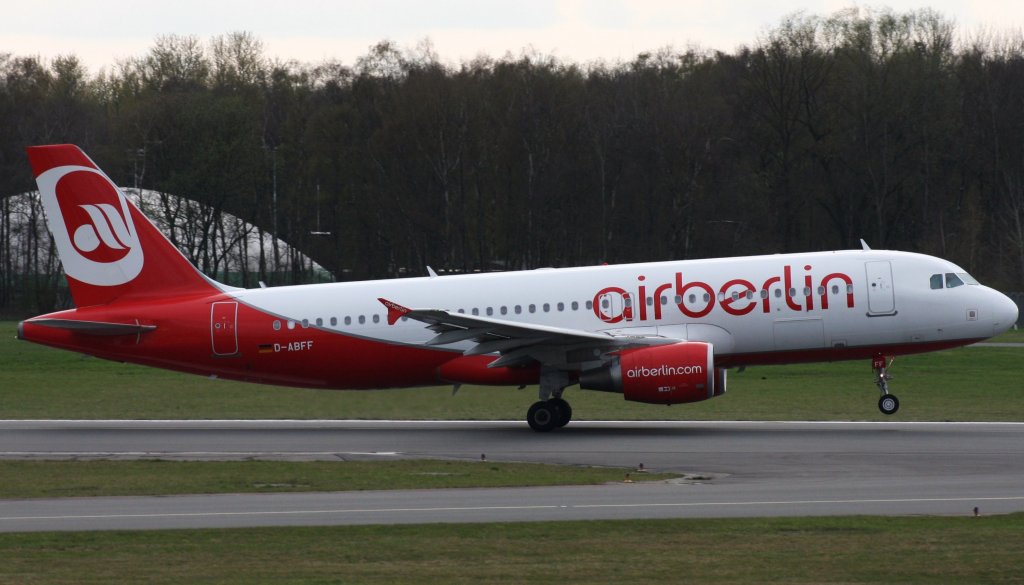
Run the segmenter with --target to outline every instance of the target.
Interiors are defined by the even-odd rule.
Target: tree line
[[[668,48],[639,54],[629,62],[574,63],[531,52],[445,64],[426,41],[409,49],[384,40],[353,64],[284,62],[267,56],[258,38],[237,32],[204,41],[188,36],[159,36],[147,53],[90,76],[73,54],[51,61],[0,52],[0,195],[15,195],[35,189],[22,149],[27,145],[70,141],[80,145],[120,184],[202,202],[203,222],[187,213],[170,217],[212,243],[189,252],[191,261],[211,275],[241,269],[243,285],[296,283],[310,278],[312,267],[263,242],[267,231],[312,257],[338,280],[421,275],[425,267],[464,272],[851,248],[863,237],[872,247],[918,251],[948,258],[999,289],[1022,290],[1024,280],[1024,37],[1020,32],[962,35],[947,17],[931,10],[908,11],[849,9],[828,16],[794,14],[734,53]],[[42,219],[0,197],[0,311],[44,310],[62,302],[54,260],[18,231]],[[224,212],[240,216],[260,230],[255,268],[233,267],[216,225]]]

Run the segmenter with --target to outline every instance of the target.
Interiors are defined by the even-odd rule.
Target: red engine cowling
[[[580,373],[580,387],[586,389],[623,393],[626,400],[658,404],[676,404],[700,401],[724,394],[726,390],[726,370],[714,367],[713,346],[703,342],[681,342],[676,344],[622,351],[610,365]]]

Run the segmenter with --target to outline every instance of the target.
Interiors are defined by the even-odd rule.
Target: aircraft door
[[[597,297],[597,305],[598,313],[602,321],[606,323],[621,323],[625,321],[633,321],[632,317],[633,311],[632,307],[628,306],[622,292],[609,292]]]
[[[211,306],[211,336],[213,355],[218,356],[229,356],[238,354],[237,327],[237,302],[214,302]]]
[[[872,261],[865,263],[867,280],[868,310],[869,316],[890,316],[896,314],[892,272],[890,261]]]

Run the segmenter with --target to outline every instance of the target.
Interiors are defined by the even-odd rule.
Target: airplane
[[[890,416],[900,408],[898,398],[889,391],[889,368],[895,356],[960,347],[1000,334],[1015,324],[1019,310],[1010,298],[981,284],[954,263],[924,254],[869,249],[675,261],[439,276],[431,269],[426,277],[249,289],[230,287],[212,280],[195,268],[87,155],[74,145],[29,146],[27,153],[76,308],[27,319],[18,325],[17,338],[108,359],[233,380],[322,389],[373,389],[461,384],[539,386],[539,399],[527,410],[527,423],[538,432],[551,431],[569,424],[573,410],[562,394],[569,387],[622,394],[625,400],[657,404],[678,404],[706,400],[726,393],[726,369],[754,365],[870,359],[882,412]]]

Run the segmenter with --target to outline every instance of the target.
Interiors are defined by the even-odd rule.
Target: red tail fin
[[[28,147],[27,152],[40,193],[49,227],[61,258],[74,302],[79,307],[109,303],[117,299],[172,296],[217,292],[217,285],[198,271],[124,195],[124,193],[74,144]]]

